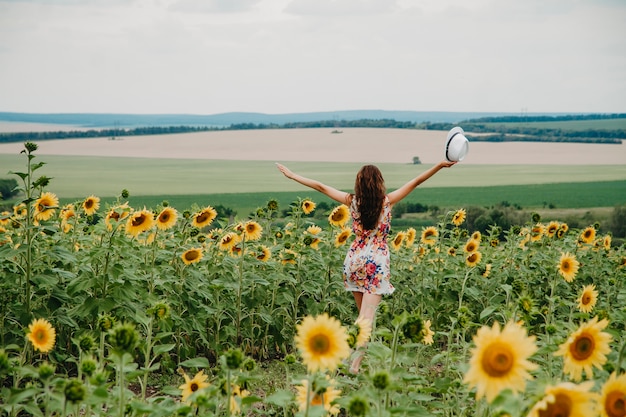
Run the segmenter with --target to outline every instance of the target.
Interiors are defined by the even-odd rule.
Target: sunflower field
[[[272,199],[247,219],[230,222],[207,203],[181,211],[165,203],[151,208],[130,206],[126,190],[106,208],[95,195],[60,207],[50,179],[37,173],[45,164],[36,160],[36,143],[24,144],[25,171],[11,173],[19,178],[23,201],[0,215],[0,416],[433,416],[626,417],[626,247],[615,247],[597,223],[578,230],[558,221],[543,222],[538,215],[506,231],[493,227],[485,234],[465,228],[466,210],[455,207],[429,228],[392,230],[390,242],[394,294],[383,299],[374,322],[358,321],[353,297],[343,289],[342,262],[352,237],[347,206],[331,208],[323,224],[313,218],[317,203],[309,198],[293,201],[285,218]],[[350,360],[364,354],[360,373],[350,372]],[[265,375],[271,363],[275,374]]]

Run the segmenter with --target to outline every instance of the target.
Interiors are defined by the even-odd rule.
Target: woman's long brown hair
[[[371,230],[375,228],[378,222],[381,213],[386,190],[383,177],[381,171],[375,165],[364,165],[357,174],[355,182],[355,197],[362,225],[365,230]]]

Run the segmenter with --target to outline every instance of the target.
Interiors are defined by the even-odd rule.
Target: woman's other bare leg
[[[360,300],[356,302],[359,309],[359,319],[365,319],[369,321],[373,327],[374,323],[377,308],[382,298],[381,295],[361,293]],[[359,372],[361,362],[364,355],[364,351],[359,351],[357,355],[354,359],[350,367],[350,371],[355,374]],[[355,300],[358,298],[355,292]]]

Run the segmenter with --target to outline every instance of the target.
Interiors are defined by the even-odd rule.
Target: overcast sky
[[[209,114],[236,111],[269,113],[273,114],[364,109],[484,112],[580,112],[605,113],[626,112],[626,0],[617,0],[0,0],[0,111],[23,112],[176,113]]]

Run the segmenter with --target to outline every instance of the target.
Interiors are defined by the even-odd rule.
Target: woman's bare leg
[[[360,315],[361,310],[363,295],[363,293],[362,292],[354,291],[352,291],[355,301],[359,313]]]
[[[360,300],[357,300],[357,293],[353,293],[357,302],[357,306],[359,309],[359,319],[366,319],[373,325],[377,308],[382,298],[382,295],[360,293]],[[361,350],[354,359],[350,367],[350,371],[355,374],[359,372],[361,362],[365,353]]]

